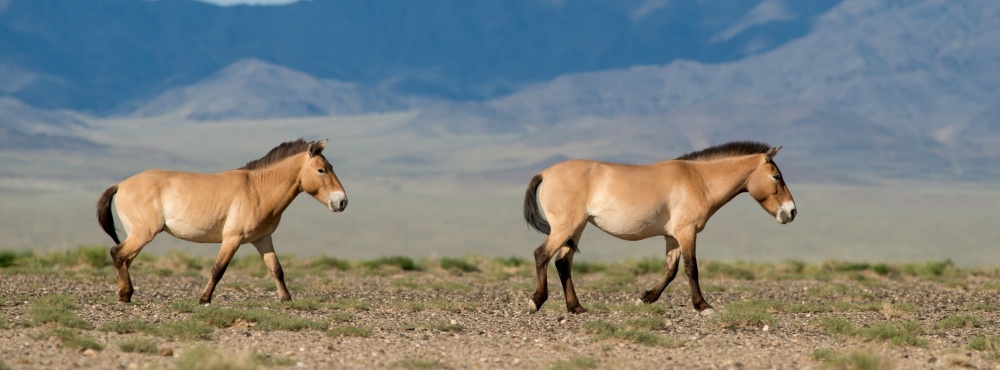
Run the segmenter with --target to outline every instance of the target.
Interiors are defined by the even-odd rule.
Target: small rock
[[[769,329],[769,325],[764,325],[762,329],[764,332],[768,332],[770,328]]]
[[[85,349],[82,353],[84,356],[92,357],[96,357],[98,353],[96,350],[88,348],[89,349]]]
[[[169,357],[173,356],[173,350],[170,348],[162,348],[159,353],[160,355],[165,357]]]
[[[453,319],[451,321],[450,319],[450,324],[453,325],[457,325],[457,321]]]
[[[930,357],[927,362],[929,363],[933,363],[937,362],[937,358],[935,357]]]

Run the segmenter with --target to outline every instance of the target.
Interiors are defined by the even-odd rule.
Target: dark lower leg
[[[545,243],[535,250],[534,257],[535,255],[536,269],[535,273],[536,281],[536,288],[531,301],[534,303],[534,308],[536,311],[540,309],[548,297],[547,284],[547,267],[551,256],[546,252]]]
[[[566,300],[567,310],[572,313],[584,313],[588,311],[581,306],[576,295],[571,275],[571,271],[573,252],[569,251],[556,259],[555,263],[560,279],[564,291],[564,295]]]
[[[119,244],[111,248],[110,253],[112,260],[116,270],[118,291],[118,302],[130,302],[134,291],[128,270],[129,264],[125,262],[127,259],[121,255],[122,244]]]
[[[700,312],[713,307],[705,301],[698,280],[698,275],[697,260],[693,253],[685,253],[684,257],[685,269],[689,279],[689,283],[691,291],[692,303],[695,309]]]

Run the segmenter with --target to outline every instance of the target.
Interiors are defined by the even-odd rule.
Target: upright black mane
[[[736,141],[710,147],[702,150],[689,153],[676,158],[678,160],[702,161],[728,157],[748,155],[765,153],[772,147],[766,143],[751,141]]]
[[[303,152],[307,150],[313,142],[307,141],[300,138],[294,141],[285,142],[273,148],[265,155],[259,159],[248,162],[245,166],[244,166],[239,169],[253,170],[265,168],[286,158]]]

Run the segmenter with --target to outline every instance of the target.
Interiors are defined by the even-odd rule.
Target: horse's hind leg
[[[557,269],[563,289],[568,311],[574,313],[578,314],[587,312],[587,310],[581,306],[575,291],[571,273],[573,258],[578,247],[578,245],[583,230],[581,227],[567,243],[566,247],[559,249],[558,254],[555,260],[555,265]]]
[[[119,302],[130,302],[134,291],[129,272],[131,263],[145,245],[149,243],[155,235],[155,233],[138,231],[129,234],[127,238],[121,243],[111,248],[110,253],[113,263],[116,269]]]
[[[582,226],[586,219],[583,219],[569,227],[558,227],[554,224],[549,236],[544,243],[537,248],[534,253],[536,265],[536,290],[531,300],[529,308],[533,311],[539,310],[548,297],[547,280],[547,272],[548,264],[554,255],[560,248],[567,247],[567,242],[576,242],[572,240],[576,229],[582,230]],[[565,285],[566,279],[563,279],[563,271],[559,270],[561,279]],[[570,265],[572,260],[568,260],[566,266]],[[557,269],[561,269],[560,265],[557,263]],[[575,302],[575,291],[572,295]],[[572,291],[572,285],[570,281],[570,291]],[[570,277],[567,273],[566,278]],[[578,301],[575,305],[579,306]]]
[[[641,300],[644,303],[652,303],[658,300],[664,290],[675,277],[677,272],[681,253],[677,240],[671,237],[666,236],[667,248],[665,268],[665,273],[663,277],[653,289],[646,291]]]
[[[258,251],[268,268],[276,284],[281,302],[282,301],[290,301],[291,298],[285,284],[282,268],[274,251],[272,238],[270,235],[252,243]]]
[[[200,304],[210,304],[216,285],[220,281],[233,257],[240,246],[240,241],[236,238],[225,238],[222,243],[219,254],[216,261],[211,270],[209,282],[206,286],[200,299]]]

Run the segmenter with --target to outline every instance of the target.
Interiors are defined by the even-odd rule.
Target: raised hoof
[[[639,299],[638,300],[642,303],[647,303],[645,304],[653,303],[660,297],[653,297],[653,293],[652,291],[648,291],[644,293],[644,295]]]
[[[527,302],[528,313],[533,313],[538,312],[539,308],[532,299],[528,299]]]
[[[716,311],[712,308],[708,308],[704,310],[703,309],[700,313],[699,311],[699,316],[710,317],[717,315]]]

